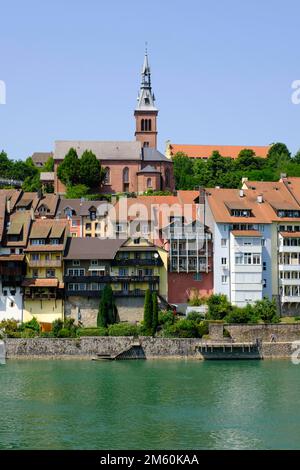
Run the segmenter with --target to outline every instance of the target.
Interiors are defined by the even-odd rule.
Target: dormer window
[[[90,220],[96,220],[96,211],[92,210],[94,211],[90,211]]]
[[[45,239],[31,239],[30,242],[31,245],[45,245]]]
[[[251,217],[252,215],[252,213],[251,209],[231,209],[231,215],[234,217]]]
[[[281,210],[281,209],[277,211],[277,213],[278,217],[283,218],[296,218],[300,217],[300,211],[298,210]]]
[[[59,245],[60,241],[59,239],[55,238],[51,239],[50,240],[50,245]]]

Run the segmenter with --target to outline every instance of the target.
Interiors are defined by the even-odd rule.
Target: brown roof
[[[218,151],[222,157],[230,157],[234,159],[238,158],[239,153],[244,149],[250,149],[254,151],[257,157],[266,158],[269,150],[271,146],[256,146],[218,145],[197,145],[175,144],[170,144],[170,150],[171,156],[175,155],[177,152],[181,152],[185,153],[188,157],[193,158],[209,158],[213,151]]]
[[[38,164],[38,163],[43,165],[47,162],[49,158],[53,157],[53,153],[51,152],[37,152],[33,153],[32,157],[31,157],[34,163],[34,164]]]
[[[88,216],[90,212],[88,211],[93,207],[99,210],[101,215],[105,213],[106,209],[108,209],[108,203],[105,201],[81,201],[81,199],[61,199],[57,211],[57,216],[61,218],[66,218],[65,211],[68,208],[72,209],[75,213],[74,215],[79,216]]]
[[[300,232],[280,232],[280,235],[285,238],[300,238]]]
[[[54,278],[31,278],[29,279],[24,279],[22,283],[22,286],[25,287],[58,287],[59,283],[58,279]]]
[[[259,231],[255,230],[243,230],[237,231],[239,230],[234,230],[230,232],[236,237],[262,237],[262,235]]]
[[[115,256],[117,252],[123,244],[125,240],[117,239],[110,239],[88,238],[70,238],[68,241],[68,245],[66,249],[65,260],[76,259],[88,260],[92,259],[105,260],[112,260]]]
[[[20,207],[28,209],[33,208],[33,210],[35,210],[38,204],[39,200],[39,196],[37,192],[24,192],[21,197],[18,201],[15,206],[16,208],[20,208]]]
[[[0,262],[5,261],[23,261],[25,256],[24,254],[19,254],[21,255],[15,254],[11,254],[7,255],[0,255]]]
[[[12,230],[18,233],[13,234],[17,234],[21,232],[17,232],[20,225],[21,223],[23,230],[23,239],[19,241],[8,241],[6,236],[6,240],[5,242],[6,246],[26,246],[28,237],[28,235],[31,225],[32,220],[30,211],[18,211],[11,214],[10,213],[9,220],[10,224],[13,228]]]
[[[60,244],[54,245],[55,244],[36,245],[31,245],[29,244],[25,250],[27,252],[60,252],[64,250],[64,244]]]
[[[39,238],[39,239],[54,238],[60,238],[67,226],[67,222],[66,219],[38,219],[33,222],[32,227],[30,234],[30,239],[34,239]]]
[[[6,205],[6,196],[1,194],[0,194],[0,242],[2,241],[4,228],[5,223]]]
[[[38,213],[41,215],[50,216],[54,216],[59,202],[59,198],[57,195],[53,194],[45,194],[39,201],[39,202],[36,208],[36,213]],[[44,207],[50,212],[45,212],[40,213],[40,210],[42,206],[46,206]]]

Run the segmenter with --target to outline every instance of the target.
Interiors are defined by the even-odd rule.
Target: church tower
[[[138,98],[137,99],[137,105],[135,109],[134,114],[136,121],[136,130],[135,132],[136,140],[141,142],[143,147],[157,148],[157,120],[158,110],[155,105],[155,97],[151,87],[151,74],[148,59],[148,54],[146,49],[142,72],[142,76],[140,89]]]

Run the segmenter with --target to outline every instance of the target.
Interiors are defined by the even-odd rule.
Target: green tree
[[[294,156],[292,160],[294,163],[300,164],[300,149],[299,149]]]
[[[175,182],[176,189],[181,190],[189,190],[194,189],[193,178],[193,164],[192,159],[182,152],[177,152],[173,158],[174,166],[173,167]]]
[[[117,313],[117,309],[115,304],[113,292],[111,287],[108,283],[104,288],[100,302],[98,314],[97,319],[97,326],[100,327],[105,327],[105,328],[109,325],[114,324],[116,321]]]
[[[80,181],[80,173],[81,167],[77,152],[74,148],[70,148],[69,152],[67,154],[62,162],[58,167],[57,172],[58,178],[66,185],[77,185]]]
[[[47,172],[53,172],[54,170],[54,161],[53,157],[49,157],[49,158],[43,167],[42,171]]]
[[[222,294],[214,294],[209,297],[207,301],[208,309],[208,318],[212,320],[221,320],[232,311],[232,307],[229,301],[228,300],[226,295]]]
[[[82,198],[87,196],[89,189],[86,185],[80,184],[72,186],[72,185],[67,186],[67,191],[65,195],[66,198],[69,199],[77,199]]]
[[[9,177],[10,172],[12,168],[12,161],[8,159],[7,153],[6,153],[2,150],[0,153],[0,177],[5,178]]]
[[[153,319],[153,318],[152,297],[150,289],[147,289],[145,296],[144,309],[144,326],[145,330],[149,332],[152,331]]]
[[[80,183],[84,184],[90,188],[99,188],[100,185],[105,175],[105,171],[101,168],[101,164],[97,159],[94,153],[88,150],[86,150],[82,155],[80,161]]]
[[[266,323],[278,323],[279,321],[279,317],[278,315],[276,303],[274,299],[270,300],[267,298],[262,299],[264,300],[256,301],[253,307],[256,317],[262,320]]]
[[[157,294],[158,293],[154,292],[152,294],[152,332],[154,336],[156,332],[158,325],[158,301]]]

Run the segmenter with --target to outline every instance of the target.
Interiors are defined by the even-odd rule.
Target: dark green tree
[[[157,294],[158,293],[154,292],[152,294],[152,334],[155,335],[158,325],[158,301]]]
[[[111,287],[108,283],[104,288],[100,302],[98,314],[97,319],[97,327],[106,327],[116,322],[117,313],[117,309],[115,304],[113,292]]]
[[[300,164],[300,149],[299,149],[294,156],[292,160],[294,163]]]
[[[86,150],[82,155],[80,161],[80,183],[84,184],[90,188],[99,188],[102,181],[104,177],[105,173],[101,166],[100,162],[97,159],[94,153],[88,150]]]
[[[69,152],[67,154],[62,162],[58,167],[57,172],[58,178],[66,185],[77,185],[80,181],[80,172],[81,168],[80,163],[77,152],[74,148],[70,148]]]
[[[152,295],[150,289],[147,289],[145,296],[144,307],[144,327],[146,331],[150,332],[152,331],[153,319],[152,299]]]
[[[187,190],[194,189],[193,176],[193,163],[192,159],[182,152],[177,152],[173,158],[174,167],[173,168],[175,181],[175,185],[177,189]]]
[[[53,157],[49,157],[49,158],[43,167],[42,171],[47,172],[53,172],[54,170],[54,161]]]
[[[6,152],[2,151],[0,153],[0,177],[4,178],[8,178],[12,168],[13,164],[13,163],[8,157]]]
[[[226,295],[222,294],[214,294],[209,297],[207,301],[208,309],[208,319],[215,320],[221,320],[232,311],[232,307],[229,301],[228,300]]]

